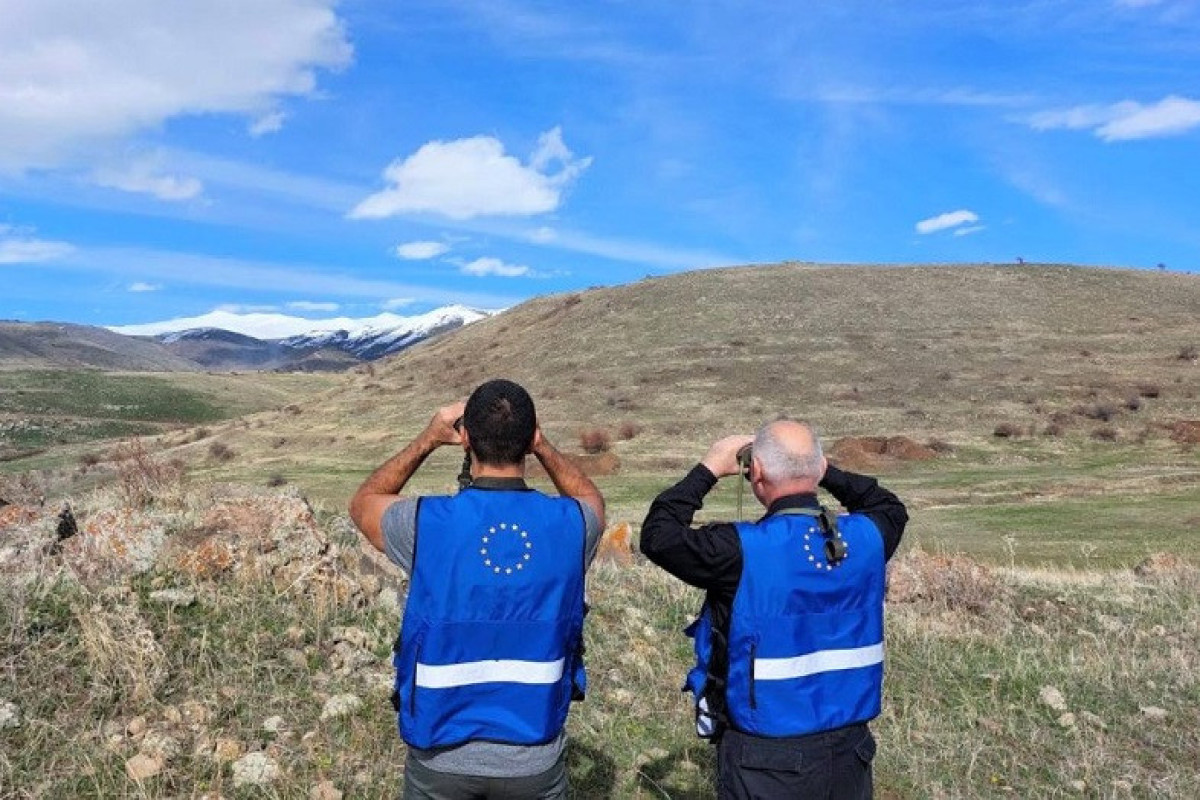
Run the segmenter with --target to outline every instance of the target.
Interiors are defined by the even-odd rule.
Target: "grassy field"
[[[67,463],[82,452],[79,448],[61,447],[140,436],[151,436],[190,425],[208,424],[283,405],[317,393],[337,383],[332,376],[305,374],[110,373],[93,370],[7,370],[0,370],[0,471],[12,473]]]
[[[397,622],[396,608],[372,599],[382,580],[361,568],[356,537],[337,518],[318,509],[316,531],[329,546],[317,570],[286,571],[287,555],[268,566],[271,551],[246,561],[243,569],[203,578],[163,565],[133,576],[48,566],[40,580],[0,586],[0,700],[19,706],[21,725],[0,730],[0,796],[18,798],[133,797],[304,797],[326,781],[350,798],[395,797],[404,756],[387,699],[391,676],[388,650]],[[1184,564],[1140,576],[1127,571],[989,569],[911,551],[896,563],[906,580],[888,607],[885,712],[873,725],[881,747],[876,766],[877,797],[894,798],[1019,796],[1190,797],[1200,777],[1200,673],[1193,655],[1200,646],[1200,572]],[[701,595],[641,561],[630,567],[598,564],[589,579],[589,698],[571,712],[569,765],[575,796],[585,798],[712,798],[712,752],[691,732],[691,711],[680,687],[690,650],[681,632],[699,605]],[[147,519],[187,537],[213,500],[206,489],[172,489],[170,507],[123,511],[128,525]],[[265,786],[236,785],[233,763],[258,752],[280,768]],[[248,505],[235,524],[294,542],[306,532],[280,524],[278,512],[260,530]],[[107,519],[118,499],[101,491],[78,509],[82,519]],[[156,774],[134,781],[126,770],[138,756],[157,759]],[[161,589],[184,590],[195,602],[177,607],[154,600]],[[326,715],[329,700],[351,696],[358,702],[343,715]]]
[[[71,502],[84,530],[116,526],[183,543],[207,540],[230,517],[270,531],[279,513],[249,511],[212,516],[227,495],[286,483],[316,507],[320,557],[290,557],[286,579],[262,570],[200,578],[159,561],[146,573],[102,580],[48,563],[37,581],[0,583],[0,699],[21,706],[24,724],[0,731],[0,797],[301,797],[326,780],[350,798],[395,796],[403,755],[386,697],[397,608],[370,598],[399,579],[364,570],[344,509],[358,482],[417,433],[434,411],[493,375],[517,379],[532,389],[545,433],[566,452],[580,454],[584,437],[605,432],[615,467],[596,476],[614,522],[639,524],[651,499],[699,460],[709,442],[784,412],[813,420],[829,446],[846,437],[904,436],[936,454],[926,461],[880,458],[860,466],[906,500],[911,519],[897,567],[910,586],[889,602],[887,683],[876,775],[879,797],[1193,797],[1200,782],[1200,576],[1200,454],[1178,426],[1200,418],[1200,284],[1194,276],[1049,266],[859,268],[788,265],[750,270],[715,270],[536,300],[385,361],[338,376],[0,374],[0,427],[3,447],[36,451],[0,464],[24,496]],[[711,798],[711,751],[690,733],[690,709],[678,689],[690,655],[681,631],[701,596],[637,560],[630,568],[601,565],[589,580],[591,697],[571,715],[571,776],[580,797]],[[133,434],[178,484],[147,509],[123,507],[118,439]],[[233,752],[263,752],[284,765],[281,777],[264,789],[232,786]],[[411,493],[452,492],[462,456],[448,448],[432,456],[408,487]],[[722,480],[697,518],[755,517],[752,497],[737,509],[737,480]],[[139,783],[125,767],[156,736],[178,745],[160,773]],[[295,535],[289,528],[269,542],[234,541],[236,557],[261,566]],[[196,605],[164,609],[149,598],[161,587],[193,591]],[[347,693],[363,700],[349,715],[322,720],[324,702]],[[1130,569],[1156,552],[1183,558],[1146,574]],[[347,670],[347,627],[361,657]]]

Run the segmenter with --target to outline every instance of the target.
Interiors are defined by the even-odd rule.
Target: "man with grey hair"
[[[828,465],[815,430],[805,422],[781,418],[764,425],[755,436],[730,436],[717,441],[687,476],[655,498],[641,529],[641,551],[652,561],[683,581],[706,591],[704,606],[687,634],[694,639],[697,660],[684,685],[695,697],[697,733],[717,744],[717,785],[719,798],[870,798],[873,792],[871,764],[876,744],[866,723],[880,713],[883,664],[884,565],[897,549],[908,518],[903,503],[874,479]],[[743,474],[767,513],[756,522],[714,523],[692,527],[692,518],[720,477]],[[817,489],[824,489],[849,512],[839,516],[821,507]]]

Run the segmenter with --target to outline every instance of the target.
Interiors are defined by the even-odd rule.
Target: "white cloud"
[[[980,232],[986,229],[986,226],[980,225],[974,225],[970,226],[956,228],[953,232],[953,236],[965,236]]]
[[[165,174],[161,170],[161,157],[154,156],[140,159],[120,168],[108,167],[97,169],[92,176],[92,181],[99,186],[134,193],[147,194],[165,201],[182,201],[197,198],[203,191],[203,183],[196,178]]]
[[[51,167],[98,152],[97,143],[118,141],[186,114],[231,113],[262,117],[283,97],[312,94],[316,85],[316,70],[341,68],[350,62],[353,52],[335,8],[338,0],[256,0],[252,4],[230,0],[119,0],[82,4],[69,0],[4,0],[0,33],[0,170],[20,171],[32,167]]]
[[[546,244],[552,242],[557,238],[557,234],[555,230],[549,227],[543,226],[529,232],[529,241],[539,244]]]
[[[350,218],[383,218],[405,213],[429,212],[460,220],[483,216],[531,216],[555,210],[560,204],[563,192],[591,162],[590,158],[575,158],[563,142],[560,128],[556,127],[540,136],[538,144],[527,165],[505,152],[504,145],[494,137],[480,136],[452,141],[432,141],[422,146],[411,156],[394,162],[383,171],[389,187],[364,199],[349,212]],[[559,166],[556,173],[547,172],[554,165]]]
[[[133,283],[128,286],[128,292],[141,293],[158,291],[162,289],[163,285],[139,281]]]
[[[1091,130],[1095,136],[1106,142],[1124,141],[1178,135],[1200,126],[1200,101],[1174,95],[1170,95],[1157,103],[1146,105],[1129,100],[1109,105],[1085,105],[1064,109],[1036,113],[1028,118],[1028,124],[1036,130],[1070,129],[1075,130]]]
[[[414,241],[396,246],[393,251],[397,257],[407,260],[427,260],[445,254],[451,248],[443,242],[429,241]]]
[[[27,264],[54,261],[58,260],[75,252],[75,247],[65,242],[39,239],[35,237],[32,230],[5,225],[0,227],[0,264]]]
[[[267,134],[276,132],[282,129],[286,114],[280,111],[272,111],[260,116],[248,125],[247,130],[250,135],[257,138]]]
[[[381,307],[386,310],[394,310],[408,306],[416,302],[414,298],[402,297],[398,297],[389,299],[381,303]]]
[[[461,265],[459,270],[464,274],[475,276],[522,277],[532,277],[533,274],[528,266],[507,264],[499,259],[491,257],[483,257]]]
[[[972,223],[978,222],[979,218],[974,212],[964,209],[945,213],[918,222],[915,226],[916,232],[920,234],[928,234]]]
[[[290,308],[303,311],[314,311],[331,312],[339,309],[340,305],[335,302],[294,301],[286,304]]]

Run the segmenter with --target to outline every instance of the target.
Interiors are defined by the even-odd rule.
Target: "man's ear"
[[[460,437],[462,446],[465,452],[470,450],[469,439],[469,434],[464,425],[460,430]]]

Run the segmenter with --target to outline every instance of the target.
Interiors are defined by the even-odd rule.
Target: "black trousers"
[[[866,724],[856,724],[830,732],[785,739],[763,738],[728,729],[724,731],[717,746],[718,797],[722,800],[781,800],[786,798],[832,800],[867,800],[873,796],[872,763],[876,748],[875,741]]]

